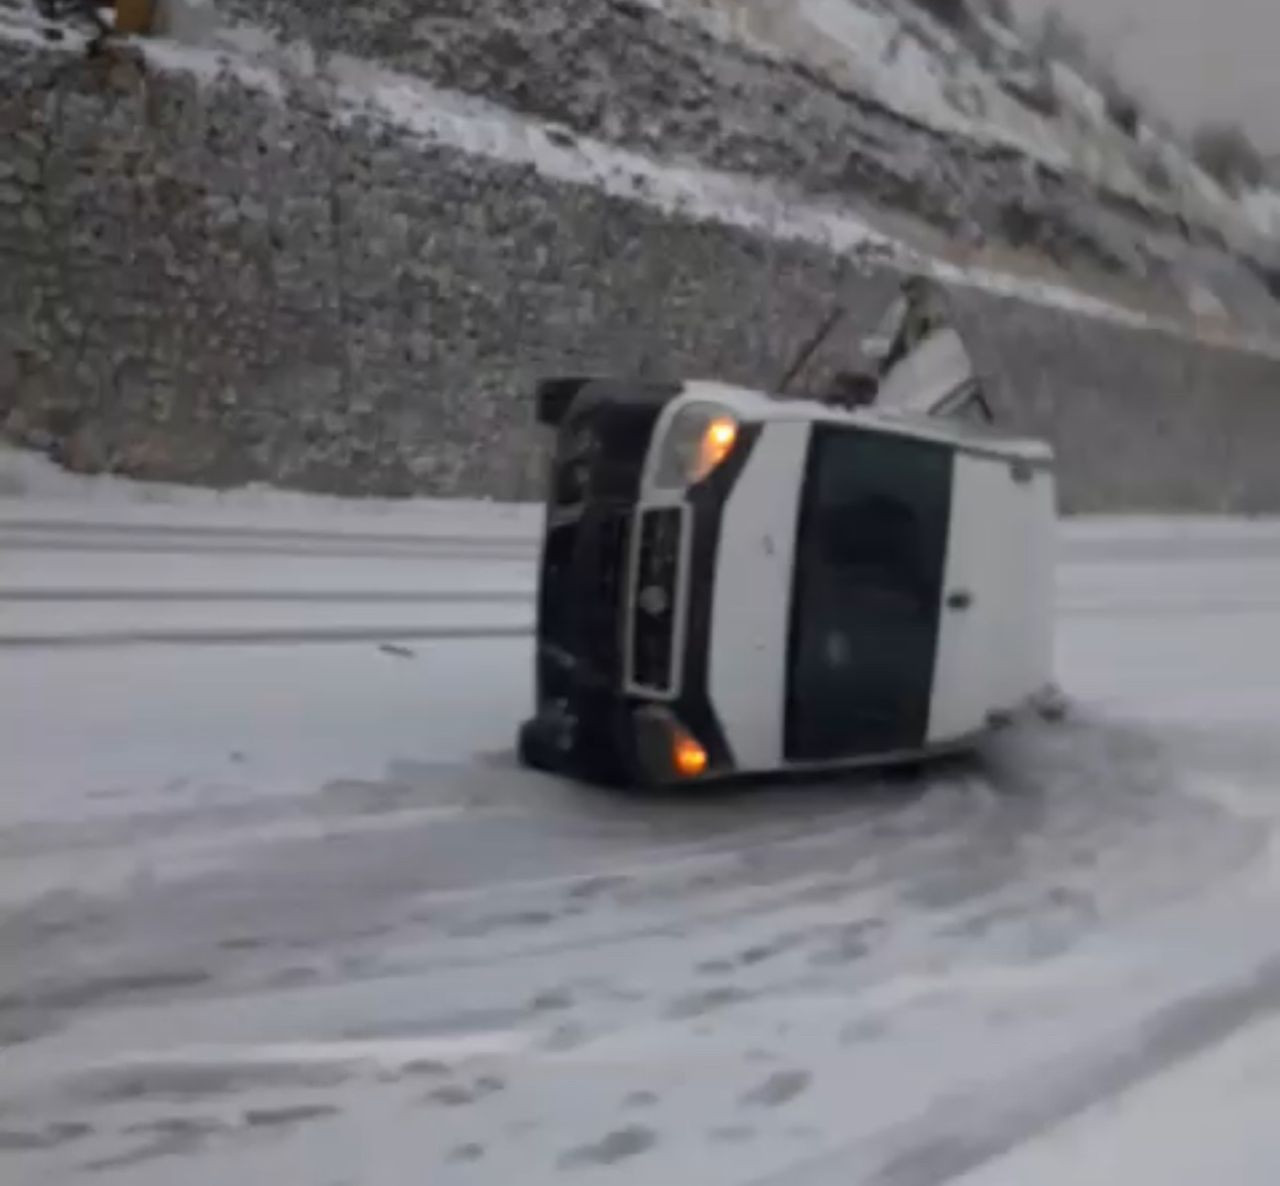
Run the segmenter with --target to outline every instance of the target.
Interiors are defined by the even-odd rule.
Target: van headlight
[[[737,419],[723,407],[709,403],[691,403],[679,411],[670,424],[662,441],[654,473],[654,486],[666,490],[679,489],[702,481],[730,455],[738,439],[739,427]]]

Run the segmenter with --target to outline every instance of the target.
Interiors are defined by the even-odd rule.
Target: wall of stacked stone
[[[834,302],[849,304],[853,323],[869,321],[899,278],[833,252],[660,210],[518,166],[429,144],[371,121],[341,122],[302,95],[284,103],[227,77],[215,82],[111,56],[93,62],[32,46],[0,44],[0,422],[7,437],[49,452],[74,469],[214,484],[259,480],[339,493],[528,496],[537,492],[542,461],[528,395],[536,378],[550,373],[608,371],[711,376],[758,385],[777,376]],[[1280,481],[1266,462],[1280,427],[1280,362],[969,291],[959,297],[1008,418],[1050,432],[1062,450],[1066,502],[1077,508],[1280,509]]]

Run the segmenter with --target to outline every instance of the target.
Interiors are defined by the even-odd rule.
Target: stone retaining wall
[[[301,94],[284,103],[227,78],[216,82],[119,58],[92,62],[34,47],[0,45],[0,419],[6,436],[49,451],[73,468],[222,485],[254,479],[343,493],[527,496],[536,493],[541,461],[527,396],[536,377],[555,372],[614,371],[711,376],[756,384],[778,375],[835,300],[850,304],[855,321],[871,319],[899,278],[823,250],[609,196],[595,187],[552,181],[535,169],[435,146],[371,122],[342,122]],[[1062,449],[1065,499],[1072,508],[1280,509],[1271,443],[1280,440],[1280,362],[966,290],[960,298],[1002,406],[1013,421],[1049,431]]]

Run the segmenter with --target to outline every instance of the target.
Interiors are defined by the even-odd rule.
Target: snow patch
[[[419,1060],[437,1060],[450,1063],[467,1059],[520,1054],[532,1047],[538,1035],[531,1030],[492,1030],[447,1036],[377,1040],[349,1040],[267,1043],[248,1046],[195,1045],[118,1055],[107,1062],[84,1065],[82,1072],[105,1070],[120,1071],[158,1067],[214,1067],[228,1069],[267,1066],[337,1066],[354,1063],[370,1063],[392,1071]]]
[[[53,26],[37,22],[33,19],[16,21],[0,14],[0,41],[47,50],[71,52],[82,51],[89,40],[76,29],[57,28],[63,35],[63,40],[52,40],[45,31]]]
[[[1264,235],[1280,240],[1280,190],[1268,187],[1248,190],[1241,200],[1246,214]]]
[[[44,455],[0,444],[0,526],[15,519],[46,524],[62,522],[144,525],[179,524],[183,526],[255,527],[267,522],[275,529],[319,528],[330,533],[346,529],[367,533],[447,531],[533,540],[541,524],[541,506],[480,500],[348,498],[283,490],[262,484],[219,490],[159,482],[141,482],[114,475],[85,475],[68,472]]]
[[[1280,1021],[1267,1019],[1243,1029],[1221,1045],[1164,1075],[1097,1105],[1069,1123],[989,1165],[955,1180],[955,1186],[1077,1186],[1084,1182],[1181,1183],[1225,1182],[1235,1186],[1271,1186],[1275,1179],[1276,1149],[1274,1101],[1280,1089]]]

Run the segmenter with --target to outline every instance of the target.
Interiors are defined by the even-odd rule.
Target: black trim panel
[[[549,427],[558,428],[563,421],[573,401],[581,390],[594,380],[586,377],[556,377],[539,382],[535,390],[536,417],[539,423]]]

